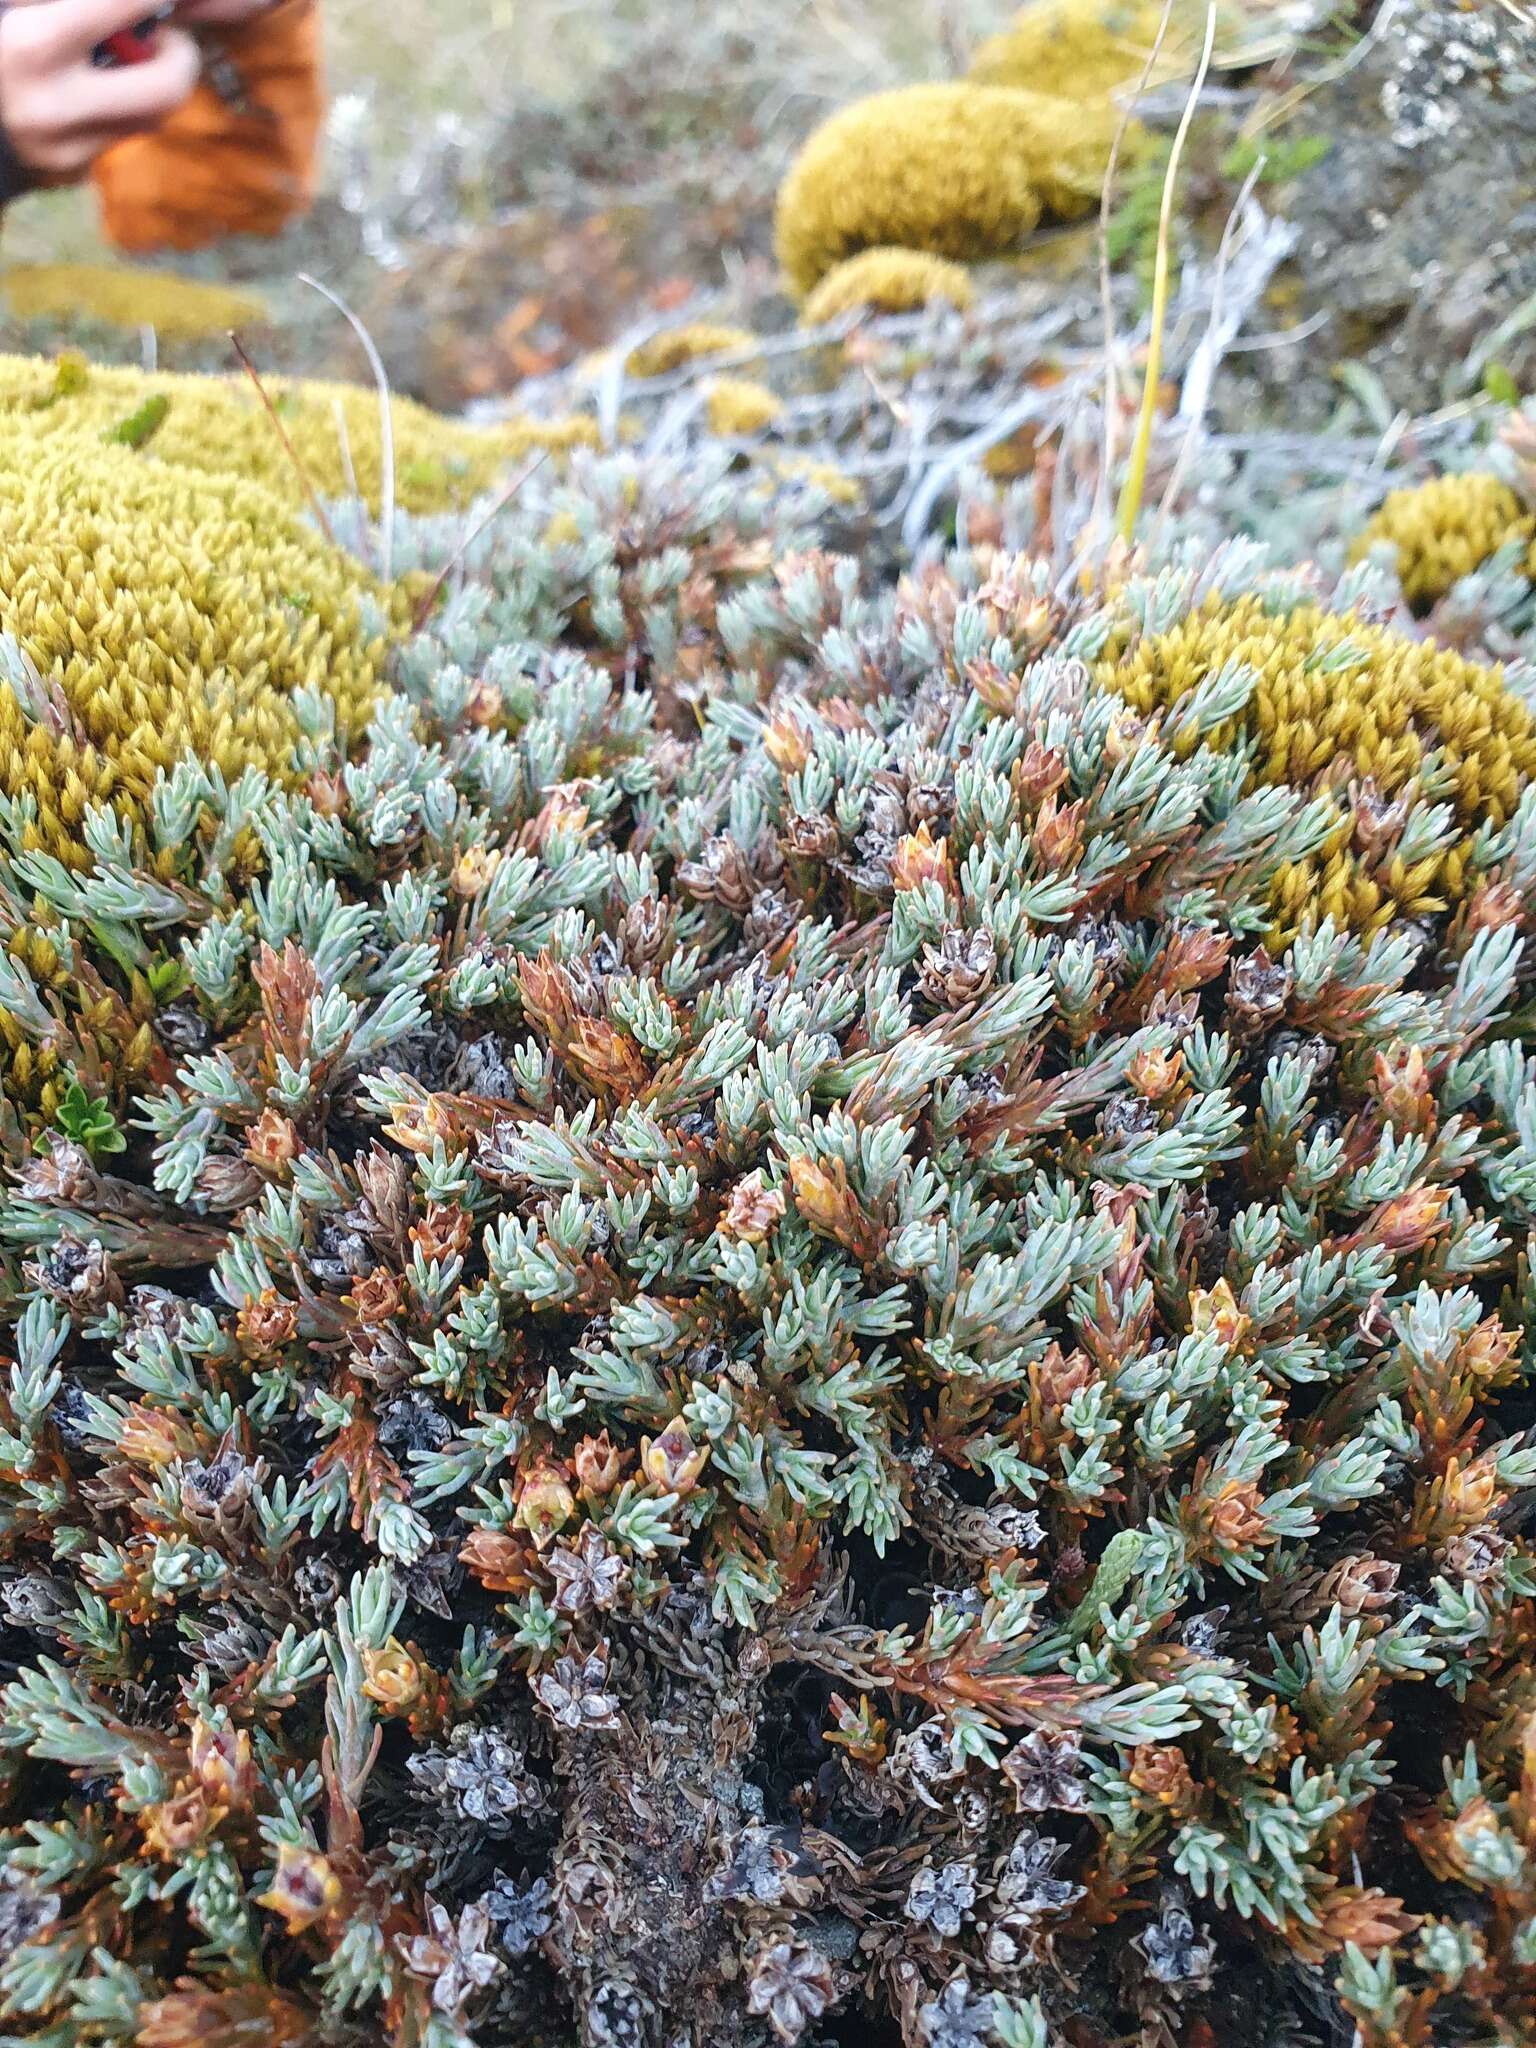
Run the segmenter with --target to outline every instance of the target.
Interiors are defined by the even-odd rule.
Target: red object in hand
[[[117,68],[136,65],[150,60],[155,55],[155,38],[158,30],[175,12],[174,0],[167,0],[167,4],[161,5],[130,28],[114,32],[97,44],[92,53],[92,62],[99,68]]]

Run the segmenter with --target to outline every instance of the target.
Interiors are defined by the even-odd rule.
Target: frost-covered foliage
[[[450,572],[350,750],[317,724],[301,786],[176,762],[138,820],[90,811],[82,873],[8,852],[6,1012],[18,1043],[68,1051],[61,1017],[25,963],[48,945],[101,985],[107,1041],[140,999],[155,1061],[132,1091],[69,1087],[40,1135],[9,1132],[0,1457],[1,1774],[8,1797],[0,1993],[12,2039],[235,2048],[247,2041],[420,2044],[902,2041],[909,2048],[1038,2048],[1104,2038],[1513,2043],[1536,2026],[1528,1768],[1536,1573],[1529,1537],[1536,1071],[1524,1046],[1536,901],[1536,796],[1456,838],[1459,890],[1363,935],[1312,914],[1270,951],[1276,881],[1334,845],[1340,808],[1325,779],[1259,772],[1261,669],[1216,640],[1151,702],[1133,643],[1226,617],[1319,635],[1305,589],[1234,546],[1194,570],[1075,580],[981,542],[883,588],[817,547],[816,500],[712,467],[579,458],[568,480],[541,478],[465,549],[459,523],[402,522],[399,566]],[[1381,803],[1372,858],[1410,865],[1453,821]],[[1302,664],[1349,692],[1409,646],[1363,623],[1350,662]]]

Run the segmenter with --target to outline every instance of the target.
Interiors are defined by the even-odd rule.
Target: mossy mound
[[[836,265],[867,250],[894,246],[964,262],[1011,254],[1044,217],[1075,219],[1095,202],[1108,160],[1116,118],[1108,102],[1090,108],[1011,88],[956,83],[917,86],[874,96],[839,111],[812,135],[783,183],[776,214],[778,256],[793,289],[805,295]]]
[[[705,414],[711,432],[724,437],[756,434],[771,426],[783,412],[782,400],[767,386],[750,378],[718,377],[711,380],[705,394]]]
[[[978,84],[1024,89],[1068,100],[1097,101],[1139,78],[1156,45],[1163,8],[1149,0],[1043,0],[1022,10],[1008,28],[981,43],[967,73]],[[1156,81],[1177,76],[1190,69],[1200,44],[1190,22],[1174,13],[1151,75]]]
[[[1113,642],[1099,669],[1140,712],[1173,711],[1227,670],[1250,670],[1258,679],[1241,712],[1208,728],[1204,742],[1219,748],[1251,745],[1255,782],[1335,791],[1341,803],[1341,829],[1323,852],[1280,872],[1273,895],[1277,938],[1331,916],[1341,928],[1372,932],[1393,918],[1454,907],[1466,893],[1470,839],[1481,826],[1503,826],[1536,768],[1536,722],[1496,668],[1480,666],[1452,651],[1309,605],[1274,612],[1255,596],[1228,605],[1211,600],[1166,632]],[[1403,831],[1411,810],[1419,802],[1449,805],[1458,829],[1449,833]]]
[[[165,375],[94,366],[62,381],[58,366],[36,358],[0,356],[0,420],[41,441],[112,434],[149,402],[164,400],[163,416],[141,444],[159,465],[240,478],[264,485],[290,504],[305,503],[304,486],[250,378]],[[563,450],[595,441],[595,427],[585,418],[550,424],[516,420],[483,427],[448,420],[405,398],[391,400],[397,501],[405,510],[427,513],[468,505],[533,448]],[[323,498],[360,494],[377,513],[382,475],[379,402],[375,393],[360,386],[271,378],[265,389],[308,476]]]
[[[722,355],[750,354],[756,347],[756,338],[750,331],[718,323],[692,322],[664,329],[638,344],[626,357],[625,368],[630,377],[645,379],[666,375],[691,363]]]
[[[230,288],[156,271],[106,265],[74,264],[8,265],[0,279],[0,291],[13,314],[22,319],[92,319],[127,330],[151,329],[167,340],[197,339],[264,324],[268,315],[262,301]]]
[[[894,247],[874,247],[845,260],[826,273],[807,296],[802,307],[802,325],[820,326],[851,312],[865,310],[892,314],[919,310],[933,303],[945,303],[962,310],[973,303],[974,291],[970,277],[962,265],[916,250]]]
[[[332,546],[292,507],[262,483],[171,465],[90,434],[45,433],[12,417],[0,419],[0,625],[41,680],[47,701],[26,705],[15,689],[0,692],[0,787],[10,799],[28,795],[37,807],[26,841],[70,861],[85,858],[79,827],[90,802],[142,805],[158,771],[189,751],[231,780],[248,766],[285,780],[293,774],[299,729],[290,700],[300,687],[325,691],[343,733],[359,729],[377,689],[385,642],[363,617],[364,596],[383,597],[357,563]]]
[[[1390,493],[1350,547],[1351,560],[1358,560],[1384,542],[1394,551],[1396,572],[1406,597],[1417,610],[1425,610],[1443,597],[1460,578],[1474,571],[1511,540],[1530,543],[1525,569],[1536,581],[1536,519],[1516,492],[1499,477],[1481,471],[1442,476]]]

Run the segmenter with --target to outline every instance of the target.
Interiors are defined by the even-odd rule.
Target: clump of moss
[[[14,418],[0,419],[0,631],[9,636],[17,661],[38,680],[0,689],[0,790],[28,806],[24,843],[75,863],[89,859],[80,831],[90,804],[143,807],[159,772],[190,752],[232,782],[248,767],[285,781],[300,773],[295,692],[321,692],[343,732],[361,730],[377,689],[384,648],[378,598],[364,572],[265,485],[170,465],[96,436],[36,435]]]
[[[1067,100],[1099,101],[1140,77],[1156,42],[1163,8],[1156,0],[1033,0],[1006,29],[980,44],[967,73],[978,84],[1025,89]],[[1158,82],[1184,74],[1191,67],[1200,43],[1176,6],[1151,78]]]
[[[1157,46],[1147,77],[1152,86],[1191,75],[1204,41],[1207,18],[1206,0],[1169,0],[1160,48],[1157,41],[1165,12],[1163,0],[1030,0],[1007,28],[979,45],[967,75],[978,83],[1020,87],[1066,99],[1090,102],[1110,97],[1140,80]],[[1267,62],[1294,49],[1296,25],[1274,24],[1283,11],[1267,0],[1218,0],[1212,61],[1217,70]]]
[[[847,508],[859,505],[864,499],[864,490],[858,480],[834,464],[808,456],[790,455],[772,459],[770,465],[772,474],[788,482],[802,483],[821,494],[829,503]]]
[[[6,265],[0,285],[12,313],[23,319],[87,317],[135,332],[148,325],[166,339],[195,339],[262,325],[268,316],[261,300],[229,288],[156,271],[86,264],[11,265]]]
[[[1084,106],[1007,88],[956,83],[916,86],[871,97],[838,112],[811,136],[783,183],[776,213],[776,240],[780,261],[793,289],[806,294],[837,264],[866,250],[895,246],[961,261],[1002,257],[1014,251],[1044,216],[1073,219],[1093,205],[1106,168],[1115,124],[1110,105]]]
[[[1350,547],[1351,559],[1356,561],[1384,543],[1394,552],[1397,575],[1405,596],[1417,610],[1426,610],[1443,597],[1460,578],[1472,572],[1509,542],[1530,543],[1528,574],[1536,581],[1536,517],[1509,484],[1491,473],[1473,472],[1445,475],[1390,493]]]
[[[719,355],[748,355],[755,351],[758,339],[750,331],[718,323],[692,322],[660,331],[636,346],[626,358],[625,368],[629,375],[641,379],[666,375],[691,363]]]
[[[969,275],[963,266],[918,250],[894,247],[874,247],[859,252],[826,272],[805,299],[800,313],[803,326],[826,324],[847,313],[862,310],[887,313],[915,311],[934,303],[945,303],[963,310],[971,305],[975,292]]]
[[[783,402],[768,386],[751,379],[717,376],[709,382],[705,394],[705,415],[710,431],[723,437],[758,434],[771,426],[782,414]]]
[[[78,382],[62,389],[57,366],[34,358],[0,356],[0,420],[38,442],[113,431],[150,398],[167,402],[153,438],[153,458],[162,465],[256,481],[294,505],[306,502],[302,485],[258,394],[246,376],[145,375],[135,370],[93,366]],[[566,450],[595,440],[595,425],[584,418],[550,424],[514,420],[483,427],[448,420],[405,398],[391,400],[398,504],[421,513],[467,505],[532,448]],[[377,512],[382,478],[380,422],[377,395],[357,386],[271,378],[265,386],[293,446],[321,497],[343,498],[357,491]]]
[[[1437,912],[1458,905],[1468,892],[1472,844],[1479,829],[1504,825],[1536,769],[1536,724],[1525,704],[1504,686],[1500,671],[1351,616],[1326,613],[1307,603],[1277,608],[1251,595],[1230,604],[1212,598],[1164,631],[1116,636],[1100,669],[1139,711],[1171,712],[1236,675],[1254,679],[1238,714],[1209,728],[1210,745],[1249,745],[1255,782],[1332,791],[1340,804],[1340,824],[1328,846],[1277,876],[1273,901],[1277,940],[1329,917],[1342,929],[1372,932],[1400,916]]]

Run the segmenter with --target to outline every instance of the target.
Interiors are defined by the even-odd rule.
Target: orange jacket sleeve
[[[313,199],[316,154],[323,112],[318,16],[312,0],[281,0],[277,7],[209,41],[210,69],[190,100],[153,133],[126,140],[103,153],[92,169],[105,235],[124,250],[193,249],[230,234],[274,234]]]

